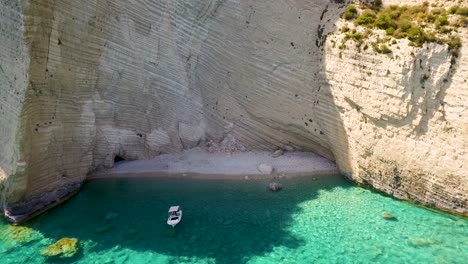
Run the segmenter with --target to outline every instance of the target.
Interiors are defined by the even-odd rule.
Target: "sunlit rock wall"
[[[340,24],[339,17],[345,6],[341,1],[322,0],[318,1],[215,0],[65,1],[40,0],[18,1],[1,0],[1,27],[10,37],[0,36],[1,140],[0,163],[3,193],[12,214],[24,214],[77,188],[89,172],[103,166],[112,166],[115,155],[127,159],[147,159],[162,153],[177,152],[211,140],[219,142],[228,135],[249,149],[272,149],[286,145],[312,151],[335,160],[345,174],[360,182],[364,182],[393,195],[460,212],[466,212],[467,204],[466,142],[467,56],[465,45],[456,64],[451,66],[446,46],[434,45],[424,49],[410,48],[403,42],[399,59],[370,52],[359,54],[350,48],[340,55],[330,42]],[[419,77],[430,68],[435,71],[422,90]]]
[[[374,187],[398,198],[421,202],[428,205],[460,212],[467,214],[468,198],[468,111],[468,28],[461,28],[458,33],[462,38],[463,45],[457,59],[453,59],[446,45],[426,44],[420,48],[410,47],[406,39],[398,40],[396,44],[390,45],[391,54],[379,54],[371,49],[358,51],[352,41],[348,42],[345,49],[338,49],[334,43],[341,43],[342,34],[337,33],[328,35],[325,54],[327,80],[347,138],[348,152],[334,151],[337,160],[348,161],[339,163],[342,171],[354,180]],[[341,27],[343,21],[339,21],[336,26]]]

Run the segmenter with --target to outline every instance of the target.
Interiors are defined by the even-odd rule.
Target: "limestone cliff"
[[[228,135],[250,149],[272,149],[286,145],[314,152],[336,161],[343,173],[356,181],[369,184],[394,196],[461,213],[467,213],[468,183],[466,143],[468,133],[467,94],[468,45],[467,28],[460,28],[463,44],[456,62],[452,63],[446,44],[426,44],[422,48],[410,47],[403,39],[398,44],[402,48],[389,55],[353,49],[340,50],[333,47],[333,41],[340,38],[341,14],[346,6],[345,1],[329,0],[308,1],[304,0],[273,1],[259,0],[162,0],[104,1],[0,0],[1,11],[0,63],[0,174],[4,211],[13,217],[27,214],[66,195],[76,189],[90,171],[113,165],[115,156],[131,159],[147,159],[163,153],[176,152],[199,145],[208,140],[220,141]],[[430,71],[430,77],[421,82],[421,77]],[[404,1],[383,1],[393,4]]]

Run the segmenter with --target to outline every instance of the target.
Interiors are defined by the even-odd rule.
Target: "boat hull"
[[[182,211],[179,211],[179,215],[176,217],[172,217],[170,216],[167,221],[167,224],[173,226],[173,227],[179,223],[181,221],[182,217]]]

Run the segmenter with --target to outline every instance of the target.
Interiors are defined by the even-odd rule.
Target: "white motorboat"
[[[182,216],[182,211],[180,207],[181,206],[172,206],[169,208],[167,224],[172,226],[173,227],[178,224],[181,220]]]

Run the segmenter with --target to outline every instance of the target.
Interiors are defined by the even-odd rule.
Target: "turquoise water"
[[[393,199],[355,186],[340,178],[325,177],[320,179],[302,178],[281,181],[285,189],[275,194],[267,190],[268,181],[241,181],[165,179],[113,180],[94,181],[85,185],[81,193],[63,205],[34,219],[21,229],[10,227],[4,221],[0,222],[0,263],[11,263],[347,263],[468,263],[468,219],[432,211]],[[47,259],[39,254],[43,249],[63,237],[74,237],[80,240],[80,251],[70,259]],[[169,205],[183,205],[183,221],[174,229],[165,223]],[[387,220],[381,216],[384,211],[390,212],[397,220]]]

